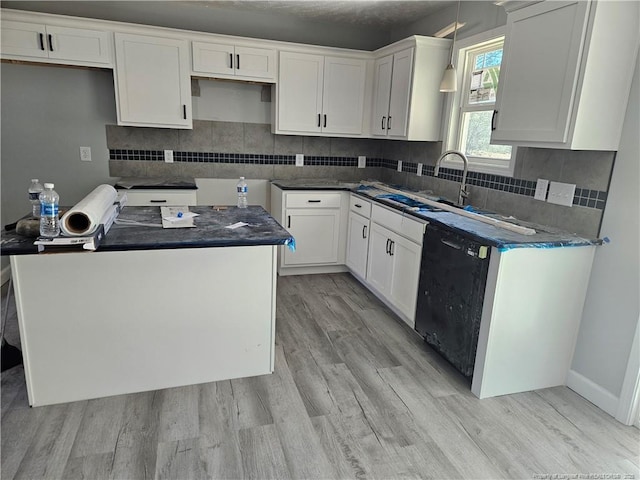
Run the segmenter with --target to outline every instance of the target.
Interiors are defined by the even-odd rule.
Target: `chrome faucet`
[[[458,205],[463,207],[465,199],[468,197],[468,193],[466,189],[466,180],[468,169],[468,160],[466,156],[461,152],[456,150],[447,150],[437,159],[434,171],[434,176],[438,177],[441,161],[447,156],[451,154],[459,156],[463,160],[464,166],[463,172],[462,179],[459,192]]]

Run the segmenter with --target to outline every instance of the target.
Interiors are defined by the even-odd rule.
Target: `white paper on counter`
[[[70,236],[80,236],[92,234],[105,219],[108,219],[117,196],[115,188],[110,185],[104,184],[97,187],[77,204],[63,215],[61,219],[61,229],[64,234]]]
[[[184,228],[195,227],[194,218],[199,215],[191,212],[190,212],[188,206],[162,206],[161,208],[162,224],[163,228]],[[177,216],[181,213],[181,217]]]

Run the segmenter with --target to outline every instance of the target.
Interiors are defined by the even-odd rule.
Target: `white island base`
[[[38,406],[272,373],[274,368],[276,266],[276,245],[180,249],[68,253],[37,255],[14,255],[11,260],[29,403]]]

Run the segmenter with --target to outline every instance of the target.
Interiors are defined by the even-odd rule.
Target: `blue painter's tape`
[[[285,241],[285,243],[291,252],[295,252],[296,248],[296,243],[294,237],[291,237]]]

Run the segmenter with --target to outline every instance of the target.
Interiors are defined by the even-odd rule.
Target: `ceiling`
[[[127,17],[127,10],[144,8],[157,12],[159,8],[170,17],[172,10],[182,18],[191,15],[201,17],[204,11],[214,13],[216,9],[259,12],[269,14],[285,15],[310,21],[350,25],[362,27],[387,29],[408,25],[456,2],[454,0],[296,0],[177,0],[160,2],[150,1],[4,1],[0,2],[3,7],[71,15],[85,16],[120,21],[131,21]]]

